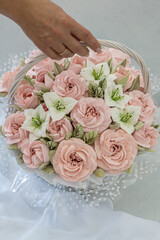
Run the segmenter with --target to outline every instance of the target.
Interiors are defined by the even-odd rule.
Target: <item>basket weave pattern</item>
[[[106,47],[113,48],[120,50],[132,58],[139,66],[141,70],[144,81],[144,93],[150,92],[149,79],[149,72],[147,67],[144,61],[138,53],[137,53],[133,50],[120,43],[108,40],[100,40],[99,38],[99,43],[100,43],[102,47]],[[25,65],[17,75],[10,89],[8,96],[8,103],[12,102],[14,95],[20,83],[23,79],[27,72],[35,65],[41,61],[47,58],[47,55],[43,54],[45,53],[40,53],[40,54],[33,58],[29,63],[25,64]]]

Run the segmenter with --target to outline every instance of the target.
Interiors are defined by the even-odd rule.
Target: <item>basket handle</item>
[[[150,91],[149,80],[149,72],[147,66],[142,58],[133,50],[120,43],[108,40],[104,40],[98,39],[98,40],[102,47],[109,47],[114,48],[120,50],[128,55],[134,60],[135,60],[140,67],[144,81],[144,93],[148,92]],[[20,83],[23,79],[27,72],[35,65],[41,61],[47,58],[48,56],[43,53],[40,53],[40,54],[33,58],[30,62],[25,65],[24,66],[16,76],[14,81],[12,85],[8,94],[8,103],[10,103],[13,99],[15,93]],[[82,43],[82,44],[86,45],[83,43]]]

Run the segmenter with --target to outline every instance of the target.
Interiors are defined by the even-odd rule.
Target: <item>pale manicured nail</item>
[[[97,48],[96,52],[99,53],[103,52],[102,51],[101,48]]]

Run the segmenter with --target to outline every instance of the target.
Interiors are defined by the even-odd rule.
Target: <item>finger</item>
[[[49,58],[57,60],[61,60],[63,57],[56,53],[56,51],[49,47],[44,50],[41,49]]]
[[[52,50],[56,52],[56,54],[60,55],[62,57],[71,57],[75,54],[69,50],[66,46],[61,43],[59,39],[56,39],[56,42],[54,38],[54,41],[51,41],[47,42],[47,46],[48,44]]]
[[[74,54],[71,50],[70,52],[70,48],[69,50],[65,45],[64,47],[64,51],[58,54],[64,58],[72,57]]]
[[[94,51],[100,53],[101,51],[101,46],[97,39],[92,35],[92,33],[85,28],[80,25],[79,24],[79,28],[72,30],[72,33],[74,36],[82,41],[83,41]]]
[[[65,44],[73,53],[77,53],[79,55],[84,56],[88,56],[89,52],[87,48],[81,44],[79,40],[74,37],[75,36],[70,35],[70,36],[65,43]]]
[[[50,46],[47,46],[46,42],[40,42],[36,40],[33,38],[32,40],[38,48],[50,58],[53,59],[57,60],[61,60],[62,59],[62,55],[61,57],[54,49],[50,48]]]

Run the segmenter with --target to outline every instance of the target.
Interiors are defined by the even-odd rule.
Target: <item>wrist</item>
[[[21,0],[0,0],[0,14],[2,14],[7,17],[8,17],[13,20],[16,21],[18,20],[18,16],[20,11]]]
[[[27,12],[32,10],[32,7],[33,9],[35,5],[38,6],[43,2],[44,3],[50,2],[50,0],[0,0],[0,14],[2,14],[7,17],[8,17],[14,21],[18,24],[19,24],[20,26],[23,21],[23,16],[27,14]]]

